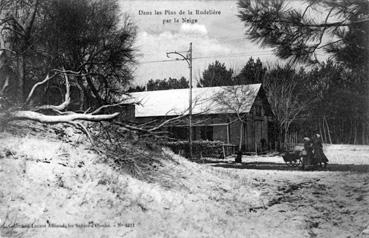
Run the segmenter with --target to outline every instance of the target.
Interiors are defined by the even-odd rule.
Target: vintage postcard
[[[241,237],[369,237],[369,0],[140,0],[0,0],[0,237],[143,237],[222,237],[226,238]]]

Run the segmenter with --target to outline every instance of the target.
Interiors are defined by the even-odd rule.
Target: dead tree
[[[92,141],[90,134],[86,128],[81,122],[82,121],[100,122],[101,121],[111,120],[115,118],[119,115],[119,112],[108,114],[99,114],[103,109],[111,106],[115,106],[118,104],[110,105],[103,105],[92,112],[78,113],[71,111],[66,111],[71,101],[70,90],[70,84],[68,74],[69,72],[65,70],[54,70],[55,73],[51,76],[47,75],[45,79],[35,84],[30,91],[24,103],[21,107],[11,107],[6,110],[0,111],[0,117],[3,127],[7,122],[21,120],[27,120],[36,121],[41,123],[54,124],[63,123],[71,125],[84,132],[89,138]],[[35,93],[37,88],[60,75],[64,75],[65,89],[64,101],[58,105],[48,105],[30,106],[30,102]],[[1,94],[0,98],[4,98]]]
[[[243,127],[245,122],[247,118],[247,112],[249,112],[253,104],[253,100],[250,100],[250,97],[256,96],[257,92],[256,90],[251,90],[253,89],[244,85],[236,85],[227,87],[223,90],[215,95],[213,99],[216,104],[219,105],[221,111],[225,113],[230,113],[236,116],[235,120],[232,117],[232,121],[239,120],[240,124],[240,130],[239,149],[240,152],[242,148],[242,146],[243,136],[242,138],[244,128]]]
[[[311,103],[313,99],[311,98],[307,98],[299,88],[301,82],[296,77],[289,75],[282,75],[282,74],[277,77],[272,77],[264,79],[264,87],[266,90],[269,101],[279,127],[280,135],[280,141],[283,141],[285,146],[288,141],[288,137],[291,125],[297,118],[307,107]]]

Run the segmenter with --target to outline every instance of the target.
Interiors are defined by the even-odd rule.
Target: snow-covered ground
[[[324,146],[324,152],[328,158],[330,164],[347,165],[369,165],[369,146],[365,145],[358,145],[336,144],[331,145],[326,143]],[[242,161],[245,163],[284,163],[283,159],[277,152],[264,155],[244,155]],[[210,160],[216,163],[223,162],[230,163],[234,161],[234,157],[230,156],[223,160],[208,158],[203,158],[203,160]],[[296,149],[301,151],[300,145]]]
[[[295,168],[287,167],[279,156],[259,156],[243,157],[243,164],[232,163],[233,157],[227,160],[204,164],[191,162],[166,150],[162,152],[163,164],[156,168],[156,174],[143,181],[121,173],[100,161],[98,155],[88,149],[86,145],[73,143],[37,136],[19,136],[4,133],[0,135],[0,237],[284,237],[369,237],[369,146],[335,145],[326,146],[326,153],[330,161],[328,169],[319,171],[301,171]],[[41,227],[18,227],[22,225],[33,224]],[[49,224],[59,225],[65,224],[71,227],[56,227]],[[76,227],[78,223],[87,227]],[[108,227],[98,226],[106,223]]]

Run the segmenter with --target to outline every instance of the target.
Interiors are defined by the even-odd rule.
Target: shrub
[[[207,157],[216,157],[223,158],[225,152],[225,156],[233,152],[227,148],[227,145],[220,141],[216,141],[198,140],[192,142],[192,150],[193,156],[194,158]],[[186,157],[189,157],[189,142],[187,141],[176,141],[174,142],[168,142],[164,143],[164,145],[170,148],[175,153],[183,155]]]

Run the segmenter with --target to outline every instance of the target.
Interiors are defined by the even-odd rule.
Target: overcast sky
[[[211,63],[217,60],[224,63],[235,70],[240,70],[252,55],[253,59],[260,58],[264,64],[273,64],[281,61],[273,55],[271,48],[262,48],[246,39],[245,34],[245,28],[243,24],[237,16],[238,13],[237,0],[219,0],[215,1],[203,0],[177,1],[148,0],[144,1],[136,0],[121,0],[121,7],[122,11],[128,13],[137,25],[138,29],[137,41],[135,46],[138,51],[138,64],[135,73],[135,80],[134,84],[142,85],[151,79],[162,79],[170,77],[174,77],[178,78],[184,76],[188,79],[189,72],[187,63],[183,61],[167,62],[151,62],[156,61],[169,60],[166,56],[166,52],[175,51],[184,51],[188,50],[190,41],[193,45],[193,57],[198,59],[194,59],[193,64],[193,71],[194,85],[204,69]],[[213,15],[205,14],[200,14],[196,15],[196,10],[218,12]],[[195,23],[183,23],[181,18],[185,18],[198,21]],[[156,16],[155,11],[163,13]],[[162,22],[166,20],[171,20],[171,23]],[[180,22],[173,22],[175,17]],[[181,9],[185,14],[180,14]],[[190,10],[193,15],[188,15]]]

